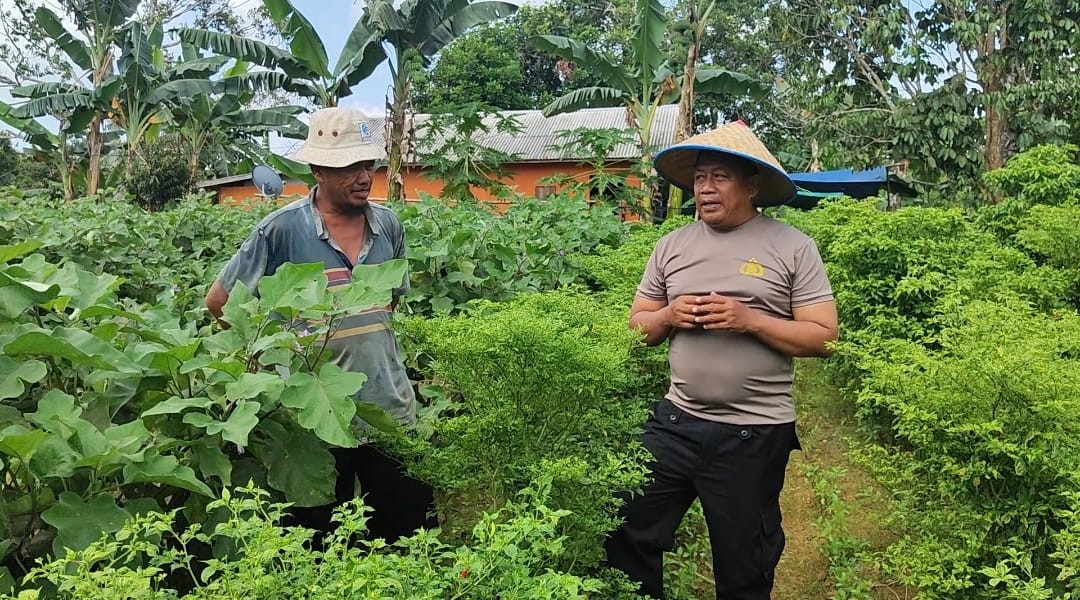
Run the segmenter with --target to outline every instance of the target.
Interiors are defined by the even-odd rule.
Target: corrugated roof
[[[553,161],[572,161],[591,157],[569,155],[567,148],[557,148],[560,133],[580,128],[604,129],[608,128],[631,129],[627,124],[627,109],[623,107],[586,109],[545,118],[540,110],[503,111],[502,115],[513,116],[521,126],[520,133],[502,133],[495,131],[496,116],[485,117],[485,123],[491,130],[488,134],[479,133],[477,141],[492,149],[517,156],[520,162]],[[658,106],[651,128],[651,142],[658,150],[670,146],[673,142],[678,110],[678,104]],[[624,160],[640,157],[640,151],[635,144],[619,144],[608,158],[612,160]],[[385,131],[385,118],[370,119],[376,143],[383,142]],[[419,137],[425,135],[424,125],[432,115],[418,114],[413,117],[414,130]],[[448,135],[437,135],[430,145],[439,148]]]

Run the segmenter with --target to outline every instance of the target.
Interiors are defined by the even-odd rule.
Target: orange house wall
[[[559,173],[584,183],[592,172],[592,168],[569,162],[538,162],[507,165],[511,175],[502,181],[519,193],[528,197],[535,196],[537,187],[544,185],[543,180]],[[406,167],[403,172],[406,201],[411,202],[419,201],[421,192],[437,197],[444,187],[442,181],[430,179],[424,176],[422,167]],[[257,189],[248,181],[221,186],[217,190],[217,201],[222,204],[245,205],[262,201]],[[388,194],[386,170],[382,169],[375,174],[370,197],[376,201],[384,201]],[[477,199],[491,203],[500,211],[507,209],[508,202],[498,200],[488,192],[474,187],[473,192]],[[309,189],[305,184],[290,182],[285,185],[282,197],[307,195]],[[630,163],[621,162],[608,165],[608,169],[625,169]],[[627,181],[632,185],[637,184],[633,177]]]

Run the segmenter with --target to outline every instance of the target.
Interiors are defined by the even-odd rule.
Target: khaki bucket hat
[[[796,196],[796,187],[779,162],[743,121],[735,121],[708,132],[691,137],[658,153],[654,160],[654,166],[660,175],[673,184],[688,190],[693,190],[694,175],[698,156],[701,152],[714,152],[739,157],[750,161],[758,167],[760,192],[754,199],[754,206],[765,207],[785,204]]]
[[[342,107],[334,107],[319,110],[313,113],[310,120],[308,135],[304,144],[291,158],[295,161],[312,165],[337,168],[348,166],[361,161],[374,161],[385,160],[386,154],[382,146],[376,144],[367,116],[359,110]]]

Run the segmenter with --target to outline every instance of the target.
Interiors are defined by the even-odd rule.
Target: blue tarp
[[[883,187],[892,192],[904,195],[913,195],[913,190],[907,184],[895,176],[891,178],[885,165],[868,170],[856,171],[849,169],[814,172],[794,173],[788,174],[798,189],[796,199],[789,205],[801,208],[812,208],[821,198],[836,195],[844,195],[856,198],[864,198],[877,195]]]

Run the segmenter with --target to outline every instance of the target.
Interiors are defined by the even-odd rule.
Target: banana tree
[[[256,89],[284,85],[283,74],[270,71],[251,71],[250,64],[240,61],[226,71],[223,79],[214,82],[212,93],[193,96],[181,108],[172,110],[173,122],[177,127],[179,134],[187,143],[190,149],[190,167],[193,179],[197,176],[202,164],[202,155],[212,141],[231,147],[239,154],[248,154],[254,136],[275,133],[287,138],[302,139],[307,136],[307,126],[295,116],[303,111],[301,106],[289,105],[258,109],[245,108],[253,100]]]
[[[263,4],[282,38],[289,42],[288,50],[246,37],[197,28],[181,28],[178,33],[182,41],[203,49],[280,72],[287,76],[280,88],[307,98],[320,107],[337,106],[340,100],[352,94],[352,88],[368,76],[385,60],[386,56],[379,44],[375,43],[368,28],[359,21],[341,51],[336,65],[331,69],[328,55],[324,43],[308,19],[293,6],[290,0],[263,0]]]
[[[357,39],[364,39],[369,47],[378,47],[391,58],[389,65],[393,84],[392,97],[386,102],[390,113],[388,142],[388,200],[395,201],[403,199],[404,191],[401,169],[407,152],[407,119],[415,60],[426,65],[434,55],[451,41],[477,25],[509,16],[517,10],[516,4],[495,0],[472,2],[465,0],[406,0],[396,9],[392,0],[368,0],[361,18],[353,32]]]
[[[0,100],[0,121],[18,131],[30,145],[32,155],[35,159],[53,162],[59,172],[64,196],[68,201],[76,197],[75,185],[77,180],[85,178],[86,163],[72,151],[72,144],[66,131],[68,120],[62,118],[58,133],[54,133],[37,120],[14,116],[15,107]]]
[[[140,4],[140,0],[62,0],[61,4],[75,24],[75,31],[68,30],[58,16],[46,6],[39,7],[34,14],[37,25],[66,56],[75,69],[79,71],[75,80],[79,90],[67,89],[55,94],[40,95],[13,110],[17,118],[33,118],[43,116],[61,116],[71,113],[78,113],[78,119],[70,121],[69,126],[79,124],[86,116],[88,163],[87,194],[96,194],[100,183],[103,141],[103,126],[113,94],[100,88],[108,85],[114,68],[115,50],[121,28],[130,21]]]
[[[555,55],[600,78],[605,85],[588,87],[572,91],[551,102],[543,111],[546,116],[576,111],[583,108],[623,106],[627,107],[627,125],[637,131],[644,164],[651,163],[651,142],[652,122],[658,107],[675,101],[681,94],[681,85],[665,57],[665,39],[668,22],[664,7],[659,0],[638,0],[636,8],[635,35],[629,64],[621,64],[575,40],[566,37],[545,35],[534,38],[530,42],[537,48]],[[768,93],[768,86],[748,75],[717,68],[696,69],[692,80],[698,91],[737,96],[762,97]],[[642,180],[642,186],[651,186],[650,176]],[[640,208],[647,214],[652,207],[647,203]],[[650,165],[646,167],[647,176],[654,174]]]

